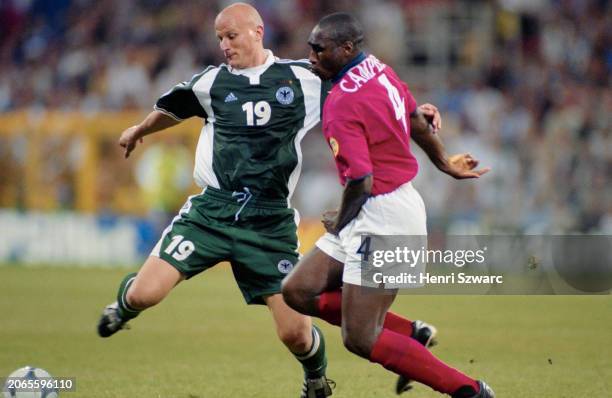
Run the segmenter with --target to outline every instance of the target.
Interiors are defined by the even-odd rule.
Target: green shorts
[[[151,254],[165,260],[181,272],[186,278],[190,278],[222,261],[230,261],[236,281],[245,299],[248,304],[264,304],[263,296],[279,293],[282,279],[289,273],[298,260],[296,214],[294,209],[288,208],[286,200],[265,200],[254,196],[249,198],[244,192],[235,193],[207,187],[203,194],[191,196],[164,232]]]

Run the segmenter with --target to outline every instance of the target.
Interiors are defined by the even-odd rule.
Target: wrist
[[[137,125],[136,124],[134,131],[134,138],[136,139],[140,139],[147,135],[148,134],[147,129],[148,131],[147,127],[141,124]]]
[[[443,156],[435,161],[434,163],[437,168],[441,171],[447,173],[449,173],[451,168],[450,163],[447,157]]]

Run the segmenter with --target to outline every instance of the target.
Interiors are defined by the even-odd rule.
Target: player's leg
[[[328,397],[332,392],[326,374],[327,361],[325,349],[325,339],[320,329],[313,325],[311,318],[299,313],[292,309],[285,303],[281,294],[275,294],[264,298],[264,299],[273,316],[278,337],[289,350],[302,365],[304,372],[304,384],[302,392],[302,397],[309,397],[308,393],[311,392],[311,396],[318,396],[317,393]]]
[[[342,310],[342,290],[338,287],[342,284],[343,263],[320,249],[316,247],[301,259],[293,270],[283,281],[282,291],[286,302],[294,309],[308,315],[319,317],[336,326],[341,326]],[[431,347],[436,343],[435,339],[437,332],[436,328],[422,321],[412,321],[397,314],[387,311],[382,327],[413,338],[426,347]],[[396,394],[400,394],[411,389],[411,380],[401,375],[395,385]],[[318,243],[331,254],[335,254],[335,257],[342,258],[339,253],[327,244],[320,242],[327,239],[333,242],[333,237],[323,237]]]
[[[312,322],[310,317],[301,314],[288,307],[280,294],[275,294],[263,298],[271,313],[275,324],[278,337],[292,352],[302,354],[307,353],[312,346],[313,342],[312,329]]]
[[[345,283],[343,287],[343,300],[342,333],[345,346],[352,352],[375,363],[379,363],[387,369],[405,377],[427,385],[439,392],[450,395],[454,398],[465,398],[488,397],[492,395],[480,395],[486,393],[484,384],[472,379],[455,369],[450,367],[438,359],[425,347],[416,340],[388,329],[383,329],[385,314],[395,298],[395,292],[388,291],[384,293],[365,287]]]
[[[138,273],[128,274],[120,284],[117,295],[117,301],[106,307],[98,325],[98,332],[101,337],[108,337],[124,327],[127,322],[139,315],[141,311],[157,304],[167,296],[171,289],[184,279],[183,275],[166,261],[156,256],[149,256]]]
[[[232,268],[236,281],[248,304],[266,304],[271,311],[279,338],[301,364],[304,370],[304,383],[301,396],[311,398],[331,395],[331,389],[325,375],[326,366],[325,343],[321,331],[312,325],[311,319],[289,308],[281,296],[281,282],[291,271],[298,260],[295,212],[287,206],[285,201],[268,201],[256,197],[240,212],[240,219],[234,225],[235,242],[232,248]]]
[[[98,332],[101,337],[108,337],[120,330],[131,319],[135,318],[143,310],[157,304],[165,298],[172,289],[181,281],[205,270],[227,257],[230,247],[231,239],[224,235],[224,230],[213,220],[217,215],[217,208],[223,208],[224,204],[217,204],[203,194],[190,196],[177,216],[164,232],[148,258],[137,274],[127,275],[120,284],[116,302],[106,307],[98,325]]]
[[[177,269],[161,258],[154,256],[150,256],[138,272],[128,289],[120,290],[122,300],[125,304],[125,306],[137,311],[141,311],[157,304],[162,301],[175,286],[186,278]]]
[[[318,317],[336,326],[340,326],[342,317],[342,290],[340,289],[344,264],[334,257],[342,258],[337,255],[333,257],[317,247],[316,247],[303,257],[289,275],[284,279],[282,291],[285,301],[294,309],[304,314]],[[436,328],[421,321],[413,321],[392,312],[387,312],[384,321],[384,327],[407,336],[413,337],[428,347],[435,343]],[[327,245],[321,245],[326,252],[334,253]],[[323,238],[316,244],[320,244],[322,239],[333,239],[333,237]]]
[[[340,325],[340,305],[336,306],[336,297],[341,297],[342,275],[344,264],[315,247],[302,258],[287,277],[283,280],[282,291],[284,299],[289,306],[303,314],[319,317],[335,325]],[[323,303],[323,314],[320,308]]]

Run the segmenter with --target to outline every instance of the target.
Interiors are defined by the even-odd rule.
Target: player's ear
[[[263,42],[264,32],[264,28],[261,24],[256,27],[255,34],[258,40]]]
[[[344,52],[348,55],[353,53],[354,49],[354,43],[350,41],[345,41],[341,46]]]

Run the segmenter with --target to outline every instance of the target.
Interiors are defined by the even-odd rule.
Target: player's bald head
[[[222,50],[229,65],[234,68],[242,69],[264,64],[267,54],[263,47],[264,28],[262,19],[257,10],[251,5],[244,3],[234,3],[221,11],[217,16],[215,20],[215,29],[221,50]]]
[[[318,29],[320,35],[325,38],[333,41],[338,45],[348,42],[353,43],[354,50],[359,50],[363,42],[364,38],[363,28],[357,19],[350,14],[340,12],[328,15],[322,18],[314,29]]]
[[[215,20],[215,24],[216,26],[224,24],[230,21],[243,26],[247,26],[251,29],[255,29],[259,26],[263,27],[264,26],[262,18],[256,9],[248,3],[235,3],[223,9],[217,16]]]

